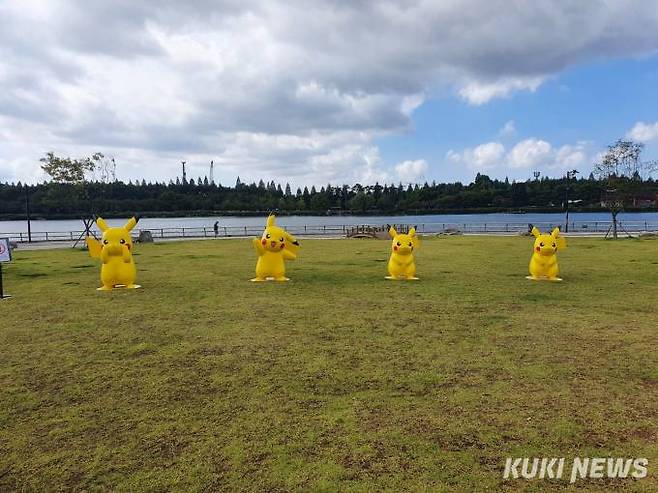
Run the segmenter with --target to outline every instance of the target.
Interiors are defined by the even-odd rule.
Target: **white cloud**
[[[410,160],[404,161],[395,165],[395,170],[400,180],[406,183],[412,183],[416,182],[428,172],[429,166],[425,159],[418,160]]]
[[[501,128],[498,133],[499,136],[503,137],[507,137],[512,136],[516,134],[516,129],[515,122],[512,120],[508,120]]]
[[[549,142],[541,139],[532,138],[523,140],[517,143],[506,153],[503,145],[496,142],[491,142],[479,145],[473,148],[467,148],[461,151],[450,150],[446,155],[446,160],[452,164],[464,165],[473,170],[484,172],[491,171],[514,177],[523,177],[531,170],[541,170],[546,172],[559,173],[574,169],[578,169],[582,172],[588,171],[596,156],[591,151],[591,142],[583,141],[554,148]]]
[[[0,135],[9,133],[18,140],[0,147],[0,179],[39,178],[38,159],[49,150],[76,156],[98,150],[116,156],[121,178],[169,179],[179,173],[179,160],[184,159],[201,174],[211,158],[218,164],[217,174],[232,182],[234,175],[310,184],[329,178],[336,182],[384,177],[389,166],[380,159],[376,139],[410,130],[412,113],[432,94],[455,93],[470,104],[477,105],[521,91],[534,91],[546,79],[568,67],[594,59],[645,55],[658,50],[658,18],[653,4],[644,0],[576,2],[542,0],[511,5],[508,0],[472,0],[363,2],[247,0],[197,0],[193,2],[162,0],[156,8],[144,0],[87,1],[59,0],[5,0],[0,3]],[[473,149],[469,160],[481,167],[491,167],[496,148]]]
[[[654,140],[658,138],[658,122],[653,123],[637,122],[632,129],[627,132],[626,137],[639,142],[645,143]]]
[[[588,164],[588,157],[585,143],[578,143],[575,145],[565,145],[560,147],[555,154],[555,167],[567,170],[577,169],[580,167]]]
[[[455,163],[463,163],[470,169],[480,171],[484,171],[493,169],[500,165],[505,152],[505,148],[501,143],[495,142],[484,143],[473,148],[464,149],[461,153],[451,150],[446,154],[447,159]]]
[[[548,164],[553,159],[553,150],[551,144],[543,140],[531,138],[522,141],[518,143],[512,148],[507,157],[507,163],[512,168],[530,168]]]
[[[481,105],[490,101],[496,98],[506,98],[515,92],[525,90],[533,92],[538,88],[545,79],[544,77],[532,77],[528,78],[504,78],[491,82],[473,81],[468,83],[463,87],[459,91],[460,96],[470,104],[475,105]]]

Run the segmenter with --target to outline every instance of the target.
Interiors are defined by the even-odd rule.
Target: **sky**
[[[181,161],[186,160],[188,177],[205,177],[213,160],[215,180],[225,185],[262,180],[294,185],[355,184],[472,181],[477,172],[503,179],[526,180],[538,171],[544,176],[560,176],[575,168],[586,177],[607,146],[622,137],[645,143],[644,158],[658,159],[658,3],[654,0],[537,0],[530,2],[503,0],[322,0],[161,0],[157,3],[138,0],[0,0],[0,182],[46,180],[38,161],[47,152],[78,158],[101,152],[116,160],[118,180],[168,181],[181,175]]]

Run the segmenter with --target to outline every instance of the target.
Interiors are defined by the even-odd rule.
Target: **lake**
[[[453,225],[457,227],[467,225],[464,229],[470,229],[468,225],[526,225],[530,223],[546,226],[563,224],[565,217],[563,213],[534,213],[518,214],[493,213],[489,214],[451,214],[429,215],[387,216],[281,216],[278,221],[279,225],[298,231],[305,226],[323,227],[334,226],[399,224],[418,225],[434,225],[429,230],[441,229]],[[213,225],[217,220],[222,228],[248,228],[249,232],[264,226],[265,217],[214,216],[210,217],[142,218],[136,229],[154,230],[178,228],[207,228],[212,231]],[[32,220],[32,233],[81,231],[83,227],[81,220]],[[570,224],[574,223],[578,226],[583,224],[608,223],[610,219],[610,213],[599,212],[597,213],[570,213]],[[658,212],[647,212],[645,213],[620,213],[621,222],[632,223],[647,223],[658,226]],[[0,221],[0,235],[27,233],[27,221]],[[122,225],[126,220],[114,219],[107,222],[112,226]]]

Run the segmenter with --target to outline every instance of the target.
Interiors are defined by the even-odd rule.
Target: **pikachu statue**
[[[529,266],[529,274],[528,279],[535,280],[562,281],[558,276],[559,272],[557,257],[557,252],[567,247],[566,239],[560,235],[559,228],[556,227],[550,234],[542,234],[538,228],[533,227],[531,233],[535,238],[533,252]]]
[[[108,291],[117,288],[136,289],[142,287],[136,284],[136,267],[132,256],[133,244],[130,231],[136,226],[138,220],[133,217],[122,227],[110,228],[102,218],[98,218],[96,222],[102,233],[102,242],[87,235],[86,242],[90,256],[101,260],[102,264],[101,271],[101,286],[98,291]]]
[[[419,280],[416,276],[416,268],[414,256],[414,251],[418,249],[420,245],[420,241],[416,233],[415,228],[411,228],[408,234],[398,234],[394,227],[389,228],[389,234],[393,240],[391,247],[391,255],[388,264],[389,275],[385,279],[396,280]]]
[[[267,220],[267,225],[260,239],[253,239],[253,244],[258,256],[256,267],[256,277],[250,280],[254,282],[262,282],[271,280],[283,282],[290,280],[285,275],[285,260],[295,260],[301,247],[298,241],[289,233],[275,224],[276,220],[275,215],[270,215]]]

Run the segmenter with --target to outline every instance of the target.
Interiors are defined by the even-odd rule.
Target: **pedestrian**
[[[219,221],[216,221],[213,226],[215,238],[217,238],[219,231]]]

